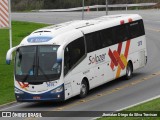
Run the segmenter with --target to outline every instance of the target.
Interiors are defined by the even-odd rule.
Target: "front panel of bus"
[[[17,49],[15,59],[15,94],[17,101],[48,101],[50,100],[55,101],[59,101],[64,100],[64,85],[62,81],[60,80],[62,64],[62,60],[57,59],[57,51],[59,47],[58,45],[40,45],[36,46],[24,46]]]

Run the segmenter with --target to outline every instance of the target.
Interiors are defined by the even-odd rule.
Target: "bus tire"
[[[80,91],[80,93],[79,97],[82,98],[86,97],[88,93],[88,85],[86,81],[87,80],[82,80]]]
[[[126,78],[127,80],[131,79],[133,74],[133,70],[132,63],[129,61],[126,68]]]

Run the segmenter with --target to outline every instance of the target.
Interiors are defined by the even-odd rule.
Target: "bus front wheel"
[[[126,79],[128,80],[132,78],[133,70],[132,63],[130,62],[128,62],[126,70]]]
[[[81,84],[80,92],[80,96],[79,94],[80,98],[83,98],[87,96],[88,92],[88,86],[86,81],[84,79]]]

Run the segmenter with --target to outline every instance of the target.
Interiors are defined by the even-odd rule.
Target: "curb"
[[[14,101],[0,105],[0,112],[1,110],[2,109],[9,106],[16,104],[18,104],[17,101]]]
[[[116,112],[122,111],[130,108],[135,107],[142,104],[149,102],[153,100],[158,99],[160,98],[160,95],[157,95],[157,96],[150,98],[146,100],[144,100],[138,103],[125,107],[115,111]],[[102,118],[102,116],[98,117],[95,117],[90,120],[96,120]]]
[[[157,95],[157,96],[150,98],[146,100],[144,100],[138,103],[130,105],[130,106],[125,107],[115,111],[119,112],[117,111],[122,111],[130,108],[135,107],[142,104],[149,102],[153,100],[158,99],[160,98],[160,95]]]

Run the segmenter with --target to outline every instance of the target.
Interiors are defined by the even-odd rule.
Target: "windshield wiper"
[[[38,68],[45,77],[47,80],[47,81],[51,81],[48,77],[44,72],[40,66],[38,64]]]
[[[28,78],[29,74],[27,74],[22,81],[22,82],[26,82],[27,78]]]
[[[29,74],[27,74],[24,78],[22,82],[26,82],[27,78],[30,76],[30,71],[32,71],[34,74],[34,67],[36,66],[35,63],[35,58],[34,56],[33,64],[31,68],[32,69],[29,69],[27,73],[29,73]],[[33,74],[32,73],[32,75],[33,75]]]
[[[47,80],[47,81],[51,81],[48,77],[44,72],[40,66],[39,65],[39,55],[38,57],[37,60],[38,58],[37,69],[37,76],[38,74],[38,70],[40,70],[43,75],[44,75]]]

